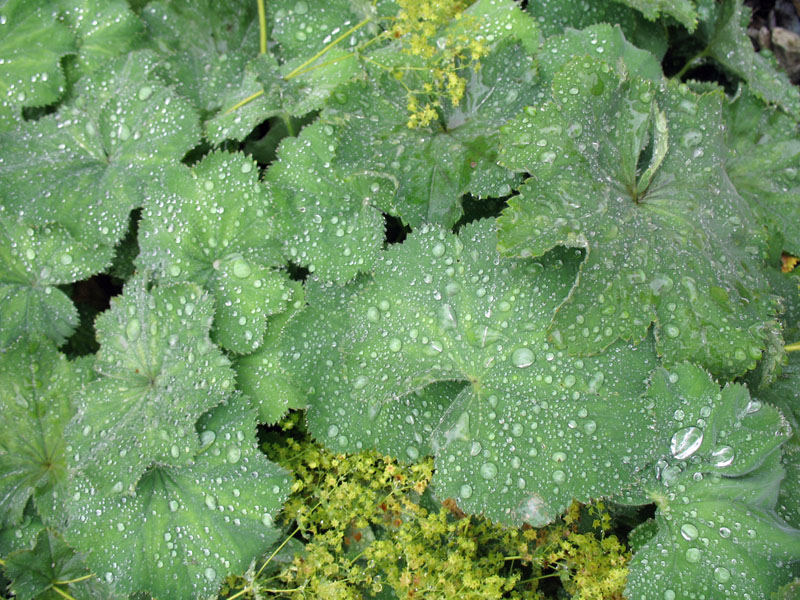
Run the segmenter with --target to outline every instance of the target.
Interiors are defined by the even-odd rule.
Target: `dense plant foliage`
[[[325,0],[0,0],[0,541],[7,590],[17,598],[205,597],[702,599],[791,597],[800,584],[800,291],[795,256],[800,255],[800,95],[767,53],[755,53],[745,32],[750,13],[740,0],[540,0]]]

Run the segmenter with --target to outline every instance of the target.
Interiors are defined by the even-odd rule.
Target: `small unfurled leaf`
[[[577,354],[597,352],[616,339],[640,340],[654,321],[659,352],[670,362],[692,359],[721,375],[734,375],[754,367],[763,350],[777,308],[761,272],[767,240],[747,202],[737,192],[722,168],[721,93],[697,96],[683,86],[670,85],[658,92],[650,81],[618,76],[608,64],[586,57],[569,62],[553,79],[553,100],[516,118],[502,131],[500,161],[514,169],[532,174],[499,219],[499,247],[506,255],[537,256],[560,244],[588,249],[573,291],[556,312],[550,339]]]
[[[574,250],[557,251],[540,260],[501,259],[496,250],[495,224],[489,220],[463,227],[458,238],[437,227],[422,226],[402,244],[389,247],[374,270],[374,277],[348,289],[333,290],[316,310],[311,296],[308,322],[300,314],[293,325],[294,342],[287,345],[286,355],[296,357],[296,379],[309,394],[309,419],[314,435],[339,452],[371,447],[413,461],[432,448],[436,458],[435,491],[440,498],[455,497],[462,508],[506,523],[543,525],[553,520],[574,498],[583,500],[615,492],[648,460],[652,433],[642,396],[648,374],[657,363],[651,340],[635,346],[619,343],[594,357],[572,358],[546,340],[546,326],[574,280],[580,253]],[[347,316],[336,304],[347,303]]]
[[[160,83],[155,76],[156,58],[149,52],[136,52],[118,59],[100,73],[80,79],[74,102],[56,114],[21,124],[14,131],[0,132],[0,185],[4,188],[6,208],[26,221],[39,226],[54,222],[62,226],[78,241],[89,247],[114,246],[126,231],[130,209],[144,204],[144,187],[159,179],[166,165],[177,162],[199,139],[197,116],[189,104]]]
[[[255,442],[255,416],[244,399],[236,397],[231,405],[222,405],[200,419],[197,429],[202,445],[183,465],[160,463],[147,471],[132,491],[124,495],[105,496],[86,479],[77,477],[72,483],[70,499],[70,522],[67,539],[86,555],[86,561],[99,578],[120,595],[144,590],[159,598],[189,600],[215,594],[224,578],[230,573],[241,573],[275,541],[280,532],[273,521],[288,496],[290,481],[287,473],[260,453]]]
[[[258,168],[252,160],[240,154],[216,153],[207,156],[190,170],[178,164],[166,171],[163,183],[153,188],[140,227],[141,253],[137,261],[140,267],[155,270],[157,279],[167,282],[194,282],[200,284],[214,297],[216,305],[213,338],[222,346],[235,352],[247,354],[259,346],[266,326],[265,316],[283,309],[288,292],[285,286],[286,276],[275,269],[283,264],[278,240],[274,240],[265,187],[258,182]]]
[[[743,385],[729,385],[721,390],[705,371],[694,365],[682,364],[669,371],[661,369],[655,373],[648,395],[657,417],[656,443],[662,457],[649,472],[651,479],[642,486],[659,507],[656,516],[659,532],[636,553],[630,564],[627,595],[632,598],[744,597],[767,600],[771,592],[787,581],[791,572],[784,567],[786,562],[800,559],[800,533],[777,516],[775,511],[780,482],[783,477],[779,447],[790,436],[790,429],[778,410],[751,398]]]
[[[93,250],[76,241],[63,227],[54,224],[34,226],[19,222],[0,204],[0,349],[20,339],[31,340],[48,338],[60,346],[78,325],[77,312],[71,300],[56,286],[84,279],[110,265],[113,249],[106,246]]]
[[[15,553],[6,558],[5,569],[11,583],[10,587],[14,594],[14,598],[21,600],[31,600],[35,598],[50,600],[67,597],[77,600],[98,600],[114,598],[107,586],[88,572],[82,555],[78,554],[64,542],[58,534],[48,529],[39,533],[35,548]]]
[[[64,430],[74,413],[69,391],[78,389],[91,378],[91,373],[83,363],[70,362],[47,341],[36,344],[20,343],[5,352],[0,361],[0,406],[3,416],[0,426],[0,522],[7,526],[19,524],[28,501],[32,499],[39,514],[46,523],[58,527],[64,525],[67,466],[65,451]]]
[[[52,3],[47,0],[8,0],[0,6],[0,103],[0,131],[16,129],[22,121],[22,107],[41,107],[55,102],[65,89],[66,80],[60,62],[62,57],[75,51],[74,37],[67,27],[58,22]]]
[[[127,284],[122,295],[113,299],[111,308],[97,318],[96,327],[100,347],[95,368],[101,376],[76,394],[77,414],[67,430],[70,466],[81,473],[78,478],[101,494],[119,494],[134,487],[142,474],[154,462],[164,466],[181,466],[191,462],[202,443],[193,427],[200,415],[224,401],[233,389],[234,377],[228,361],[210,340],[208,332],[213,318],[213,300],[195,284],[164,286],[148,291],[142,278]]]

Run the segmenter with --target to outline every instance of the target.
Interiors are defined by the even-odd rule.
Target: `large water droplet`
[[[529,348],[523,347],[516,350],[512,353],[511,359],[514,366],[520,368],[527,368],[534,362],[534,353]]]
[[[686,523],[682,525],[680,530],[682,537],[688,541],[691,541],[697,538],[699,534],[697,527],[690,523]]]
[[[714,450],[711,455],[711,461],[714,466],[719,467],[726,467],[732,464],[735,456],[735,453],[732,447],[728,446],[723,446]]]
[[[468,484],[464,484],[460,487],[459,494],[463,499],[467,499],[471,497],[473,493],[472,487]]]
[[[144,86],[139,89],[138,96],[141,101],[145,101],[150,98],[153,92],[152,87],[148,86]]]
[[[248,262],[242,259],[239,259],[234,262],[233,267],[233,273],[236,277],[241,278],[246,278],[250,276],[252,270]]]
[[[437,243],[433,246],[432,251],[432,255],[437,258],[442,257],[445,251],[445,247],[443,243]]]
[[[679,460],[683,460],[693,455],[699,448],[703,441],[703,431],[697,427],[687,427],[676,432],[672,437],[670,447],[671,452],[674,457]]]
[[[480,468],[480,472],[481,476],[485,479],[492,479],[496,477],[498,472],[497,466],[493,462],[488,462],[483,464]]]
[[[691,563],[696,563],[700,561],[701,555],[701,551],[697,548],[690,548],[686,550],[685,557],[687,561]]]
[[[214,569],[210,567],[207,567],[204,571],[204,575],[207,580],[209,581],[213,581],[216,577],[216,573]]]
[[[241,449],[237,446],[230,446],[227,451],[227,459],[229,463],[234,464],[240,460],[241,456]]]
[[[134,318],[127,323],[126,328],[126,335],[128,340],[132,342],[138,339],[141,331],[141,324],[139,320]]]
[[[714,571],[714,578],[720,583],[725,583],[730,580],[731,574],[729,570],[723,567],[717,567]]]

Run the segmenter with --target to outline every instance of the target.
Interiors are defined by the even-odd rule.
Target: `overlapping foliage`
[[[625,593],[629,598],[769,598],[800,577],[800,396],[800,279],[786,267],[800,251],[800,95],[767,55],[753,52],[745,31],[749,15],[741,0],[531,1],[525,10],[511,0],[280,0],[0,1],[0,406],[0,551],[10,591],[18,598],[198,597],[253,594],[354,593],[448,597],[432,576],[413,578],[415,559],[391,545],[436,538],[468,569],[458,594],[541,599],[540,580],[559,575],[564,592],[580,598]],[[376,519],[374,493],[345,486],[364,517],[326,505],[324,518],[298,504],[327,498],[303,488],[311,481],[331,495],[342,480],[314,480],[319,460],[336,471],[340,458],[303,446],[316,459],[297,467],[273,441],[270,452],[300,479],[266,458],[256,440],[291,410],[302,411],[311,434],[335,454],[377,450],[426,473],[391,504],[397,524]],[[478,537],[518,545],[527,579],[458,537],[465,512],[493,520]],[[601,500],[613,508],[600,528],[575,529],[551,548],[554,521],[573,523],[577,504]],[[631,562],[617,537],[601,542],[580,532],[631,529]],[[384,490],[397,467],[375,468],[371,458],[359,462]],[[448,577],[455,563],[434,549],[416,547]],[[656,516],[641,523],[640,507],[653,505]],[[340,536],[359,541],[358,551],[343,549]],[[274,589],[262,578],[278,579],[296,588]],[[310,566],[315,559],[331,566],[322,576]],[[288,520],[277,517],[293,490]],[[522,537],[515,526],[542,528]],[[235,593],[228,575],[246,582]],[[691,79],[712,72],[715,82]]]

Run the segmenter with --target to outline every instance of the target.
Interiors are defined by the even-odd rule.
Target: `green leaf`
[[[243,72],[240,82],[228,88],[222,97],[221,104],[223,110],[207,122],[207,135],[215,144],[227,139],[243,139],[257,125],[276,115],[287,121],[291,116],[301,116],[321,108],[334,89],[356,77],[362,71],[353,53],[339,48],[333,48],[312,65],[297,71],[288,64],[280,66],[271,54],[262,54],[248,63]],[[246,99],[246,104],[239,106]]]
[[[194,431],[194,424],[200,415],[224,401],[233,389],[234,379],[227,360],[209,339],[208,334],[213,316],[213,300],[194,284],[179,284],[146,290],[144,281],[137,279],[125,286],[123,294],[113,299],[111,308],[97,318],[96,327],[100,347],[95,368],[101,376],[86,386],[76,397],[78,412],[65,433],[71,447],[71,465],[81,472],[80,479],[102,494],[118,494],[133,487],[152,462],[165,466],[181,466],[191,462],[202,442]]]
[[[800,438],[795,428],[794,438],[784,447],[784,454],[783,465],[787,473],[781,484],[778,500],[777,511],[779,515],[796,529],[800,529]]]
[[[670,85],[657,95],[651,82],[636,78],[619,78],[607,64],[586,57],[567,64],[553,79],[553,100],[515,119],[502,131],[500,160],[506,166],[532,174],[499,219],[500,252],[518,256],[538,256],[559,245],[587,248],[588,252],[575,287],[555,315],[550,338],[577,354],[597,352],[616,339],[640,340],[654,321],[659,352],[670,362],[692,359],[720,375],[734,375],[754,367],[766,343],[766,330],[772,327],[775,305],[760,271],[767,241],[747,203],[738,195],[722,168],[721,93],[696,96],[683,86]]]
[[[4,187],[6,208],[36,226],[55,221],[86,246],[112,246],[119,241],[127,228],[129,210],[143,204],[145,186],[158,179],[168,164],[178,161],[199,139],[197,116],[188,104],[158,82],[153,73],[156,65],[154,54],[139,51],[119,59],[100,74],[80,80],[75,101],[55,115],[22,124],[14,131],[0,133],[0,186]]]
[[[660,63],[651,53],[640,49],[626,40],[619,26],[600,24],[590,26],[580,31],[568,29],[561,35],[552,36],[545,41],[542,51],[539,65],[540,85],[550,86],[556,74],[569,62],[580,56],[591,55],[601,58],[610,65],[616,64],[620,74],[651,80],[655,83],[661,83],[663,75]]]
[[[55,102],[64,91],[66,82],[60,63],[61,58],[75,51],[74,37],[68,28],[58,22],[51,2],[44,0],[6,0],[0,7],[0,56],[4,57],[0,65],[0,131],[15,129],[21,122],[21,107],[41,107]]]
[[[42,521],[30,503],[24,514],[22,520],[19,524],[0,529],[0,556],[6,557],[13,552],[32,549],[35,545],[39,534],[45,527]]]
[[[281,343],[287,325],[304,305],[302,284],[298,282],[291,282],[292,299],[288,309],[267,319],[266,333],[261,346],[252,353],[236,360],[234,366],[237,376],[237,388],[252,400],[258,411],[259,422],[267,424],[277,423],[289,409],[303,409],[306,405],[305,397],[293,383],[284,365],[287,359],[281,351]]]
[[[580,253],[570,249],[552,253],[541,260],[501,259],[497,253],[494,222],[484,221],[465,226],[457,238],[438,227],[422,226],[401,245],[390,246],[375,269],[374,279],[348,290],[331,289],[320,309],[326,317],[320,321],[313,310],[304,328],[299,318],[286,354],[297,357],[297,376],[309,394],[309,421],[314,435],[339,452],[375,447],[394,456],[416,459],[431,446],[436,456],[435,491],[440,498],[454,497],[465,510],[511,524],[526,522],[539,527],[551,521],[575,498],[583,501],[617,491],[647,459],[652,435],[643,400],[644,382],[657,361],[650,340],[635,347],[619,343],[597,357],[571,358],[546,340],[546,327],[573,282]],[[427,389],[432,382],[468,382],[456,396],[456,386]],[[417,433],[414,437],[398,435],[390,427],[407,420],[405,431]],[[346,300],[348,313],[330,307]]]
[[[30,600],[34,598],[52,600],[65,598],[64,592],[76,600],[91,599],[101,600],[113,597],[106,586],[88,573],[82,555],[76,553],[55,533],[49,529],[40,532],[35,548],[15,553],[6,559],[6,572],[11,581],[11,589],[18,600]],[[54,588],[58,589],[61,593],[56,592]]]
[[[800,353],[793,352],[788,354],[788,362],[783,367],[780,374],[768,387],[763,387],[754,392],[759,400],[777,407],[787,418],[796,432],[800,431]]]
[[[409,129],[406,90],[393,78],[382,76],[373,82],[355,82],[336,91],[321,118],[335,129],[339,142],[334,164],[359,172],[369,172],[392,181],[397,187],[394,198],[381,208],[414,227],[426,221],[452,226],[462,214],[460,197],[468,192],[480,198],[508,195],[518,182],[518,176],[497,165],[497,148],[494,140],[501,125],[528,105],[536,101],[536,86],[532,59],[518,42],[502,42],[488,57],[482,59],[480,70],[468,73],[465,95],[459,106],[445,108],[441,122],[422,129]]]
[[[223,102],[230,88],[237,85],[246,65],[259,52],[259,30],[256,1],[238,0],[222,3],[212,0],[181,0],[167,2],[161,0],[148,3],[141,14],[154,45],[165,55],[166,76],[174,83],[178,92],[192,101],[205,117],[227,106]]]
[[[78,364],[70,362],[48,342],[37,344],[20,343],[5,352],[0,363],[0,402],[3,418],[0,428],[0,522],[7,526],[21,522],[26,504],[31,498],[45,523],[60,527],[63,518],[67,465],[63,432],[74,412],[69,393],[90,379],[90,372]]]
[[[113,250],[106,246],[93,251],[77,241],[62,227],[57,225],[29,226],[14,219],[4,206],[0,205],[0,349],[19,339],[32,340],[45,337],[60,345],[71,335],[78,323],[77,312],[71,300],[55,286],[86,278],[104,269],[110,263]]]
[[[640,48],[650,51],[660,60],[668,50],[667,30],[664,23],[655,23],[644,18],[640,12],[622,5],[614,0],[594,0],[590,3],[566,2],[562,0],[540,0],[536,2],[529,2],[526,9],[535,18],[543,36],[548,38],[562,34],[571,35],[570,28],[583,29],[591,25],[602,23],[619,26],[627,39]],[[541,54],[543,59],[550,60],[546,51]]]
[[[142,21],[134,14],[125,0],[59,0],[61,4],[60,19],[75,33],[78,50],[76,59],[69,72],[72,81],[84,75],[90,74],[108,66],[111,61],[143,47],[144,29]]]
[[[215,298],[216,306],[213,339],[227,349],[240,353],[249,353],[260,345],[266,326],[265,316],[283,309],[287,294],[285,275],[275,270],[283,263],[279,244],[272,236],[265,188],[258,182],[258,170],[253,160],[240,154],[213,153],[189,170],[179,164],[167,170],[162,184],[153,188],[140,225],[141,253],[137,261],[141,268],[156,270],[158,280],[169,282],[197,282]]]
[[[800,138],[796,121],[782,112],[768,109],[743,85],[735,100],[725,103],[726,140],[728,151],[726,162],[726,170],[737,189],[756,211],[762,223],[781,233],[784,237],[784,250],[800,256],[800,159]]]
[[[394,190],[394,182],[381,174],[349,171],[331,166],[337,143],[332,126],[317,122],[304,128],[299,137],[284,139],[278,150],[278,160],[264,173],[272,198],[270,211],[274,218],[275,235],[282,241],[284,255],[288,260],[306,267],[323,278],[344,282],[354,277],[358,273],[370,270],[378,256],[384,240],[384,218],[376,206],[382,205]]]
[[[659,425],[656,441],[663,458],[655,464],[651,481],[643,485],[658,507],[656,518],[659,530],[655,537],[636,553],[631,563],[626,596],[634,598],[746,597],[765,599],[791,576],[785,562],[800,560],[800,531],[793,529],[777,516],[775,510],[780,482],[783,476],[778,448],[790,435],[790,429],[778,411],[751,398],[743,386],[729,385],[722,389],[699,367],[685,363],[668,372],[662,368],[655,373],[648,395],[652,401]]]
[[[67,539],[87,555],[87,562],[94,572],[117,593],[126,594],[141,590],[160,598],[187,600],[215,594],[226,574],[244,572],[250,562],[267,550],[281,532],[274,525],[274,518],[288,496],[290,481],[285,471],[267,459],[256,447],[254,415],[244,398],[235,398],[233,403],[219,407],[201,419],[196,428],[204,446],[181,466],[161,463],[147,471],[130,494],[108,497],[97,491],[87,479],[73,479],[70,500],[70,523]]]
[[[796,119],[800,119],[800,90],[791,84],[786,73],[779,68],[774,60],[753,51],[752,44],[747,33],[747,27],[750,21],[750,8],[743,5],[742,0],[725,0],[712,3],[715,13],[702,23],[699,29],[699,37],[706,46],[703,54],[710,56],[726,70],[746,82],[751,90],[765,102],[779,106]]]
[[[621,3],[642,12],[646,18],[652,21],[656,19],[661,15],[667,15],[672,17],[687,28],[689,31],[693,31],[697,26],[698,16],[697,8],[694,0],[615,0]]]

